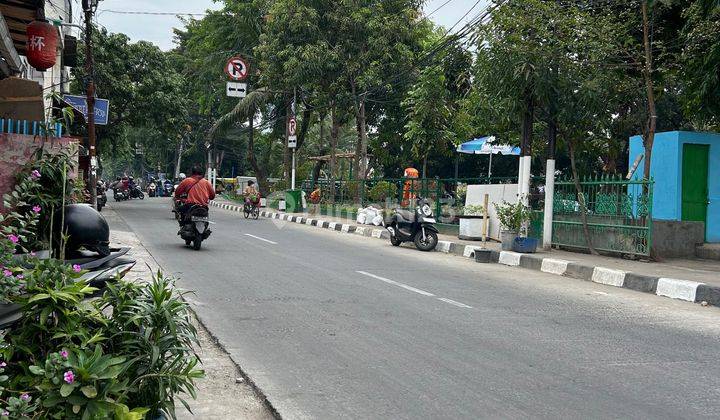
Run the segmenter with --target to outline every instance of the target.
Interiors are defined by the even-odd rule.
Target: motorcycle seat
[[[414,219],[414,212],[409,210],[403,209],[396,209],[395,211],[395,215],[398,219],[398,221],[407,222],[412,222]]]

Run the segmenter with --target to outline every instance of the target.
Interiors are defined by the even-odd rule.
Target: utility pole
[[[97,192],[96,168],[97,164],[95,121],[94,111],[95,105],[94,63],[92,45],[92,17],[94,12],[93,8],[97,5],[97,0],[82,0],[82,4],[85,20],[85,47],[86,51],[85,64],[85,71],[87,79],[86,93],[87,111],[87,129],[89,149],[90,167],[88,177],[90,197],[90,204],[94,207],[96,206]]]

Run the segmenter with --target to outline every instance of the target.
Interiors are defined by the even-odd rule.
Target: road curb
[[[720,287],[683,279],[663,278],[598,266],[587,265],[573,261],[541,256],[534,254],[524,254],[508,251],[492,251],[491,262],[513,267],[517,267],[539,271],[549,274],[592,282],[614,287],[618,287],[696,303],[704,302],[714,306],[720,306]],[[304,216],[298,216],[265,210],[259,213],[263,217],[283,220],[360,236],[388,240],[390,236],[388,231],[374,226],[362,226],[325,221]],[[474,259],[475,250],[483,247],[446,241],[439,241],[436,251]],[[230,204],[211,201],[211,205],[228,210],[242,213],[242,207]]]

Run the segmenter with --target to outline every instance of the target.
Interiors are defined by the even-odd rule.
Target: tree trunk
[[[330,158],[329,162],[330,178],[330,201],[333,205],[335,201],[335,188],[336,166],[336,150],[338,142],[340,123],[338,118],[336,104],[333,103],[331,110],[331,122],[330,145]]]
[[[184,145],[184,138],[180,138],[177,151],[176,165],[174,173],[174,179],[178,179],[181,171],[181,163]]]
[[[249,119],[249,132],[247,153],[249,161],[259,185],[259,192],[264,197],[268,197],[270,192],[269,186],[266,173],[258,163],[254,151],[254,109]]]
[[[582,192],[582,189],[580,185],[580,181],[576,166],[575,149],[575,144],[573,140],[568,140],[568,146],[574,183],[578,197],[578,201],[580,204],[582,227],[588,249],[592,255],[598,255],[598,253],[595,249],[592,242],[587,221],[587,211],[585,197]]]
[[[427,164],[428,156],[426,153],[423,158],[422,169],[422,178],[425,179],[427,178]]]
[[[284,142],[283,159],[283,179],[288,182],[289,186],[289,180],[291,168],[290,150],[288,147],[288,138],[289,134],[288,127],[288,123],[291,113],[291,105],[290,101],[286,97],[287,102],[285,116],[285,125],[286,129]]]
[[[643,72],[645,81],[648,105],[648,118],[644,138],[645,157],[643,174],[645,179],[650,179],[651,163],[652,151],[656,129],[657,118],[655,104],[654,89],[652,77],[652,65],[653,61],[650,41],[649,28],[648,8],[647,1],[642,0],[643,30],[643,41],[645,53],[645,63]]]
[[[361,179],[366,179],[368,170],[367,159],[368,141],[366,121],[366,112],[365,99],[363,96],[361,99],[359,112],[360,142],[359,171],[357,176]]]

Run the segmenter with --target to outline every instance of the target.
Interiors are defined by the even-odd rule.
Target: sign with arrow
[[[227,82],[226,89],[226,95],[229,97],[235,97],[242,98],[246,97],[247,93],[247,84],[245,83],[231,82]]]
[[[229,59],[225,67],[225,71],[229,78],[235,81],[241,81],[248,77],[249,71],[249,67],[246,61],[242,57],[236,56]]]

